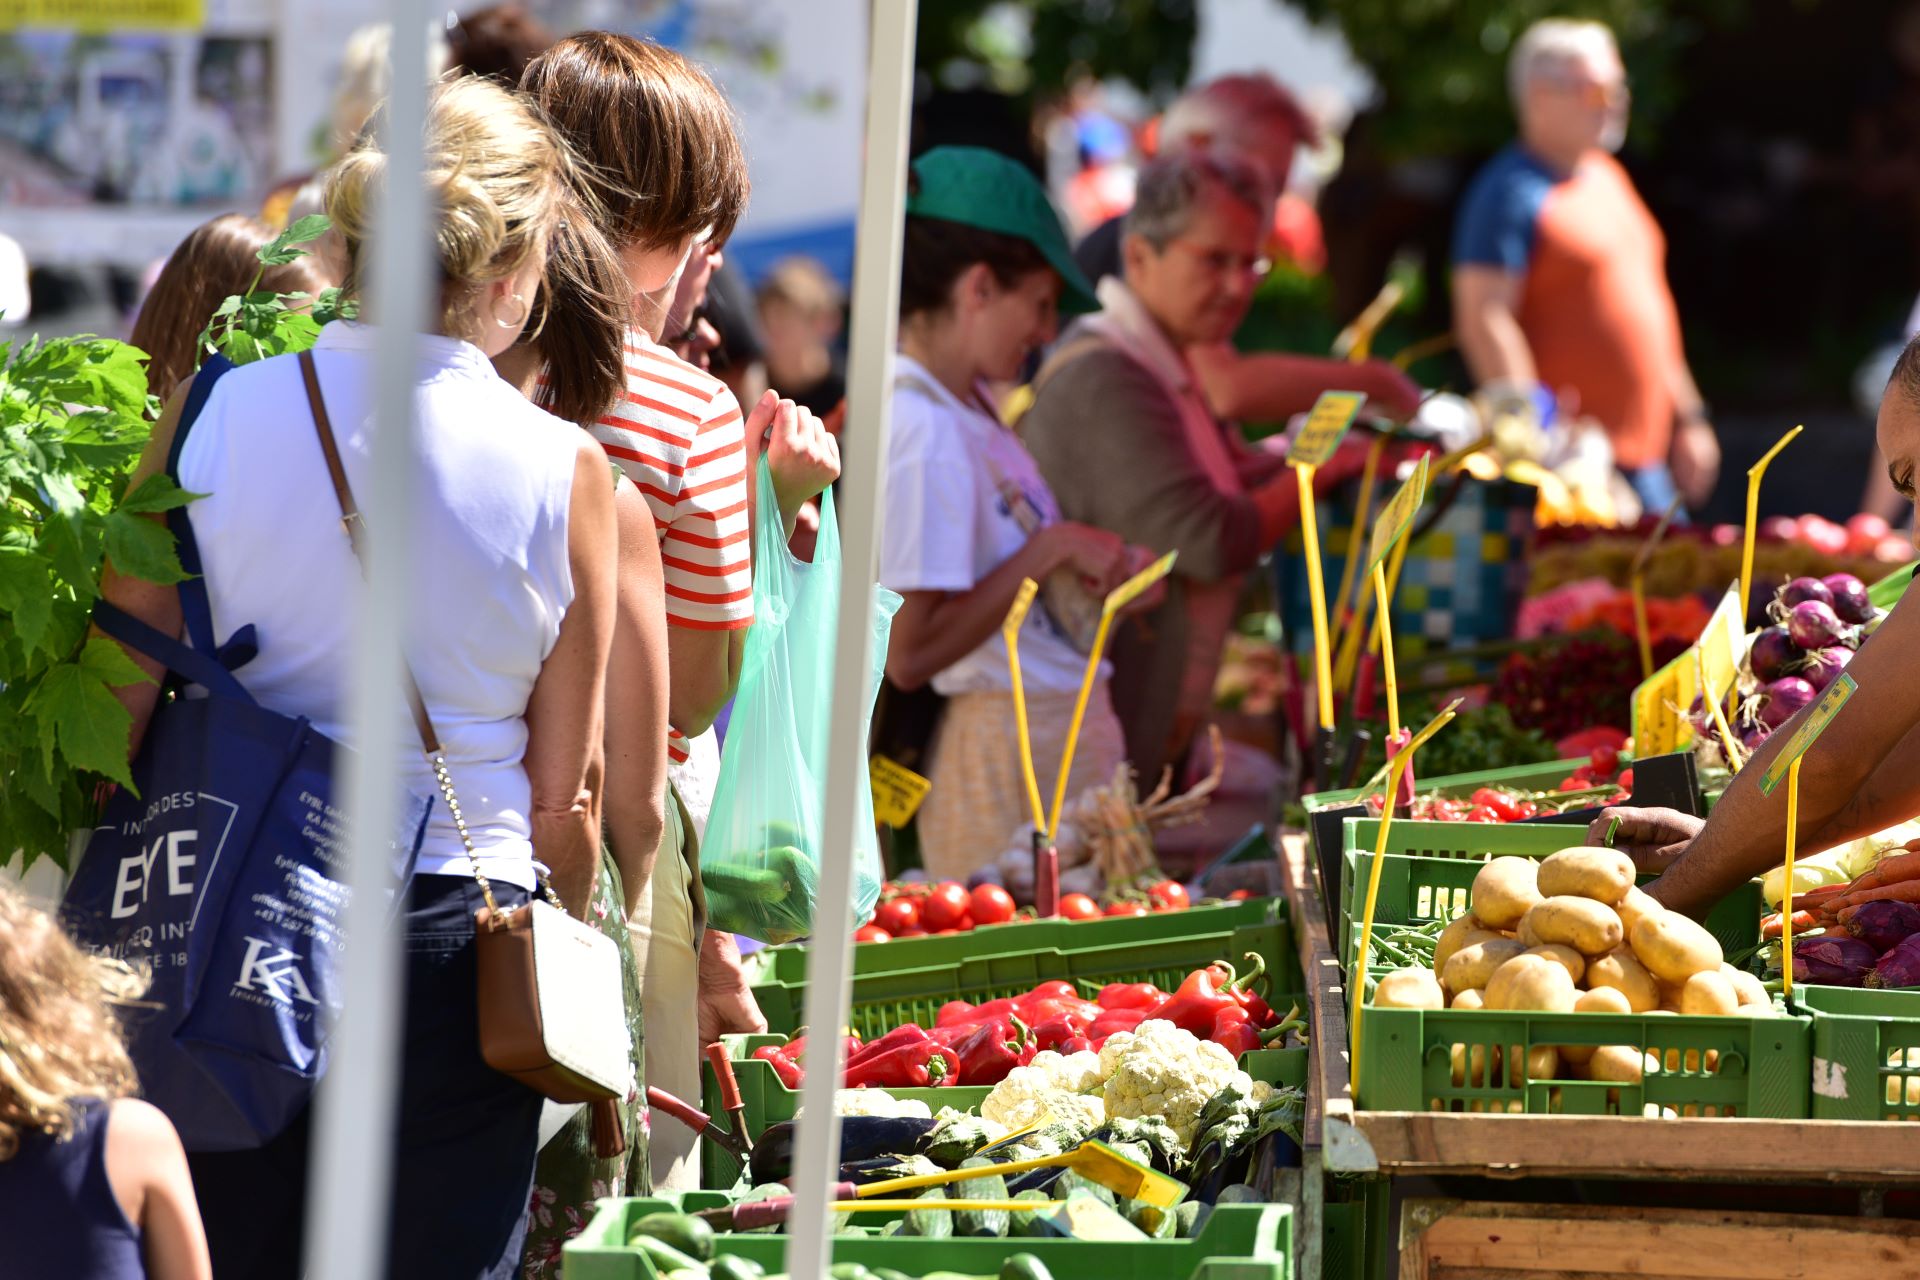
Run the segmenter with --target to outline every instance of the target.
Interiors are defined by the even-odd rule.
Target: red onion
[[[1863,582],[1853,574],[1835,573],[1823,579],[1824,584],[1830,591],[1835,612],[1842,622],[1859,625],[1870,621],[1874,613],[1874,608]]]
[[[1865,985],[1878,988],[1908,988],[1920,986],[1920,933],[1907,937],[1879,957],[1871,972],[1865,976]]]
[[[1856,938],[1829,935],[1794,940],[1793,975],[1796,982],[1855,987],[1862,986],[1877,957],[1871,946]]]
[[[1781,678],[1790,673],[1790,666],[1799,660],[1801,651],[1792,643],[1785,626],[1775,625],[1763,629],[1757,633],[1749,652],[1749,664],[1755,678],[1764,684]]]
[[[1847,927],[1847,931],[1883,955],[1909,937],[1920,933],[1920,904],[1888,901],[1873,901],[1863,904],[1851,914]]]
[[[1770,735],[1772,731],[1770,727],[1760,724],[1747,724],[1737,729],[1736,736],[1745,751],[1750,753],[1760,747]]]
[[[1776,599],[1789,610],[1803,602],[1814,601],[1829,605],[1833,604],[1833,593],[1823,580],[1802,576],[1791,580],[1781,588]]]
[[[1824,691],[1835,677],[1848,663],[1853,655],[1853,650],[1840,645],[1832,645],[1809,654],[1798,674],[1812,687],[1816,694]]]
[[[1816,690],[1807,680],[1794,676],[1788,676],[1771,683],[1762,691],[1757,713],[1760,724],[1770,729],[1776,729],[1817,697]]]
[[[1788,635],[1800,649],[1811,651],[1839,642],[1845,630],[1831,605],[1816,600],[1807,600],[1793,605],[1787,619]]]

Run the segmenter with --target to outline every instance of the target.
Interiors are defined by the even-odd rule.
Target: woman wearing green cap
[[[1055,337],[1058,311],[1086,312],[1097,307],[1043,188],[1019,163],[981,148],[946,147],[927,152],[914,163],[905,227],[899,343],[880,580],[906,597],[893,625],[886,671],[905,690],[928,685],[949,700],[933,750],[931,790],[920,812],[919,832],[927,872],[960,880],[994,860],[1033,814],[1022,772],[1002,623],[1026,577],[1044,586],[1020,633],[1018,648],[1041,795],[1051,797],[1102,598],[1147,557],[1105,530],[1066,522],[1029,453],[1001,419],[987,387],[1017,381],[1029,356]],[[1110,780],[1126,753],[1103,668],[1084,716],[1067,793]]]

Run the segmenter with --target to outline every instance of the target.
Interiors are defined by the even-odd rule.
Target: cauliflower
[[[870,1088],[844,1088],[836,1091],[834,1109],[839,1116],[867,1116],[932,1119],[932,1111],[926,1102],[897,1099],[882,1089]],[[799,1118],[804,1108],[795,1111],[795,1120]]]
[[[1104,1078],[1100,1056],[1086,1050],[1066,1057],[1050,1050],[1037,1054],[1027,1066],[1016,1068],[992,1090],[981,1105],[981,1116],[1015,1131],[1025,1129],[1049,1115],[1066,1122],[1081,1117],[1096,1125],[1104,1120],[1106,1113],[1097,1089]]]
[[[1254,1095],[1254,1081],[1237,1068],[1234,1057],[1225,1047],[1198,1038],[1167,1021],[1155,1019],[1140,1024],[1133,1032],[1120,1032],[1107,1039],[1099,1056],[1101,1073],[1105,1077],[1104,1108],[1108,1118],[1163,1116],[1183,1144],[1191,1144],[1201,1110],[1220,1089],[1232,1084],[1246,1096]]]

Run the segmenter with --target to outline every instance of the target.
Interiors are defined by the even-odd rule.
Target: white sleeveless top
[[[398,340],[369,326],[338,322],[326,326],[313,350],[321,386],[351,487],[363,505],[370,490],[371,396],[375,348],[384,340],[418,343],[415,478],[410,502],[407,656],[442,743],[468,828],[488,877],[532,889],[531,794],[524,763],[527,700],[573,596],[566,530],[580,430],[535,407],[497,375],[483,352],[464,341],[425,334]],[[261,703],[284,714],[306,716],[328,737],[352,747],[346,690],[363,576],[344,533],[308,407],[298,361],[290,356],[243,366],[222,375],[189,431],[180,458],[180,483],[203,496],[187,509],[201,553],[217,641],[249,622],[257,627],[259,654],[234,674]],[[422,874],[472,875],[469,863],[402,704],[393,713],[407,789],[435,800],[417,869]]]

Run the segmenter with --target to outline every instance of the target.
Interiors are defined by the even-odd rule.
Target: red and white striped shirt
[[[737,631],[753,621],[751,556],[744,419],[735,397],[722,381],[684,361],[634,328],[626,344],[626,391],[619,405],[593,425],[591,432],[649,502],[661,540],[668,624],[692,629]],[[685,737],[670,727],[668,752],[676,764],[687,760]]]

